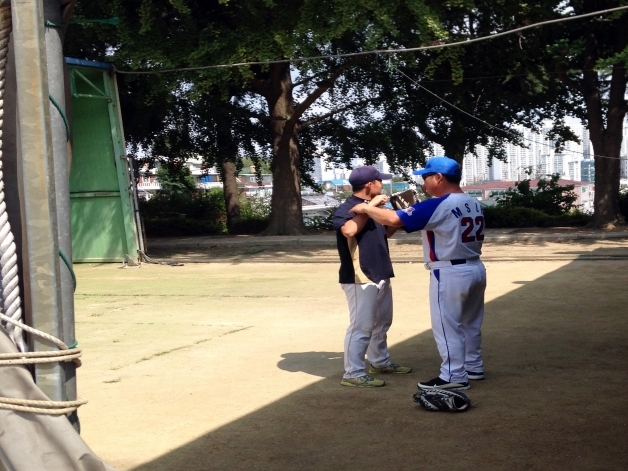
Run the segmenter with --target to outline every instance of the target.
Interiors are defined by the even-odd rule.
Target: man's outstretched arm
[[[404,227],[403,223],[396,212],[397,211],[384,209],[362,203],[355,206],[349,211],[356,214],[366,214],[375,221],[383,225],[390,227]]]

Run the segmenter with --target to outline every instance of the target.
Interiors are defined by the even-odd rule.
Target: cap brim
[[[380,173],[380,178],[383,180],[388,180],[392,179],[393,175],[392,174]]]
[[[413,173],[415,175],[423,175],[427,173],[434,173],[433,171],[426,169],[421,169],[419,170],[414,170]]]

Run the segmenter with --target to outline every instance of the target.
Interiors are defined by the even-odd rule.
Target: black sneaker
[[[468,379],[471,380],[483,380],[485,379],[484,372],[482,371],[475,372],[469,371],[467,371]]]
[[[443,380],[439,377],[432,379],[433,380],[418,383],[418,388],[424,390],[442,389],[451,390],[466,390],[470,389],[469,382],[448,382]]]

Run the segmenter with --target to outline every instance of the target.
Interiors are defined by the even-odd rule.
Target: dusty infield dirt
[[[77,266],[77,335],[85,354],[78,378],[80,394],[91,402],[80,410],[83,437],[96,453],[121,470],[360,470],[365,469],[398,470],[625,470],[627,461],[628,401],[624,388],[628,358],[627,260],[584,260],[598,253],[627,254],[623,242],[608,244],[559,244],[559,248],[521,244],[519,256],[569,252],[574,260],[486,262],[489,280],[483,343],[488,380],[474,383],[468,393],[475,407],[463,414],[429,413],[412,403],[417,382],[437,375],[439,360],[429,328],[427,296],[428,273],[419,263],[396,264],[394,281],[395,319],[388,338],[394,361],[414,367],[412,374],[388,377],[385,388],[366,390],[341,387],[343,338],[348,318],[344,296],[337,283],[337,263],[210,263],[179,267],[143,265],[141,269],[120,269],[115,265]]]

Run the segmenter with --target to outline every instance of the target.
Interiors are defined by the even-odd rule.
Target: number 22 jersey
[[[484,238],[484,219],[481,207],[477,200],[463,193],[452,193],[441,197],[429,199],[404,209],[396,212],[403,223],[407,232],[423,231],[422,238],[425,262],[446,261],[478,258],[481,254],[481,249]]]

